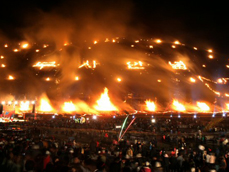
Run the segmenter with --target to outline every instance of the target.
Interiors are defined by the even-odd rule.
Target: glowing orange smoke
[[[39,111],[45,112],[49,112],[53,111],[53,109],[51,105],[50,104],[49,100],[46,98],[42,98],[40,101],[40,105],[38,109],[39,109]]]
[[[146,105],[146,110],[148,111],[152,111],[153,113],[156,109],[156,106],[154,102],[150,100],[147,100],[145,101]]]
[[[206,112],[210,110],[210,108],[206,103],[202,102],[197,102],[197,106],[198,106],[201,112]]]
[[[100,99],[96,101],[97,103],[98,104],[94,106],[95,109],[99,111],[118,111],[118,109],[114,106],[110,100],[108,93],[108,89],[106,87],[104,90],[104,93],[102,93]]]
[[[177,111],[182,112],[186,110],[185,106],[182,104],[177,101],[179,100],[173,100],[173,109]]]
[[[62,108],[64,112],[71,112],[76,111],[76,108],[74,104],[70,101],[71,102],[64,102],[64,104],[63,108]]]

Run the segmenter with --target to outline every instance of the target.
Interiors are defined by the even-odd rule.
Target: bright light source
[[[95,115],[94,114],[92,118],[95,120],[97,119],[97,116]]]
[[[132,117],[133,118],[135,118],[134,114]]]
[[[78,81],[79,79],[78,75],[77,77],[76,75],[75,80]]]
[[[226,113],[225,112],[221,115],[224,117],[226,117]]]
[[[54,120],[55,116],[55,115],[53,115],[52,117]]]
[[[86,118],[86,120],[89,120],[89,118]]]
[[[171,119],[173,116],[174,115],[170,115]]]
[[[5,101],[2,101],[1,104],[4,105],[5,105]]]
[[[178,118],[181,118],[180,114],[179,116],[178,114]]]
[[[44,80],[49,81],[50,81],[50,78],[49,77]]]
[[[214,51],[211,49],[206,50],[210,53],[212,53]]]
[[[209,57],[208,55],[209,59],[213,59],[214,58],[213,55],[209,55]]]
[[[162,43],[162,40],[158,39],[154,41],[159,44]]]
[[[178,40],[174,42],[174,44],[179,45],[180,43]]]
[[[154,118],[153,114],[151,117]]]
[[[177,47],[174,45],[170,46],[175,49]]]
[[[198,48],[197,47],[193,47],[194,50],[198,50]]]
[[[194,78],[190,77],[190,82],[195,83],[196,81]]]
[[[121,82],[123,80],[121,78],[117,78],[117,82]]]
[[[116,117],[117,116],[113,116],[114,120]]]
[[[212,117],[215,117],[215,114],[213,113]]]
[[[195,113],[194,118],[197,118],[196,114]]]
[[[18,103],[18,101],[15,101],[14,104],[17,105]]]
[[[8,101],[8,105],[11,105],[13,103],[10,101]]]
[[[31,101],[31,104],[35,104],[35,101]]]
[[[151,120],[152,123],[156,123],[156,120],[154,119]]]

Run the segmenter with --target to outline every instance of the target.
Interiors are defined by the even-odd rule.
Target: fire
[[[34,51],[38,52],[41,50],[37,49]]]
[[[173,100],[173,109],[177,111],[182,112],[186,110],[185,106],[180,103],[176,100]]]
[[[45,112],[49,112],[53,111],[53,109],[51,105],[50,104],[49,100],[46,98],[44,98],[40,100],[39,112],[40,111]]]
[[[29,44],[27,43],[23,43],[21,46],[21,48],[25,49],[29,47]]]
[[[2,69],[3,68],[6,67],[5,64],[1,64]]]
[[[1,55],[1,59],[4,59],[4,56]]]
[[[208,55],[209,59],[213,59],[214,58],[213,55],[209,55],[209,57]]]
[[[117,78],[117,81],[120,82],[123,80],[121,78]]]
[[[99,41],[94,41],[94,44],[97,44],[98,42]]]
[[[207,66],[203,64],[202,67],[206,68],[205,67]]]
[[[180,61],[176,61],[172,64],[169,60],[169,63],[172,67],[174,69],[183,70],[187,70],[187,68],[185,64],[183,63],[185,62]]]
[[[154,102],[150,100],[147,100],[145,101],[146,105],[146,110],[151,111],[155,112],[154,111],[156,110],[156,106]]]
[[[40,70],[46,67],[56,67],[57,66],[55,61],[51,62],[38,62],[34,65],[32,66],[35,67],[39,67],[40,69]]]
[[[71,102],[64,102],[64,104],[63,108],[62,108],[64,112],[71,112],[76,111],[76,109],[75,105]]]
[[[10,80],[14,80],[14,77],[11,75],[9,75],[8,79]]]
[[[87,60],[87,61],[83,63],[83,64],[78,67],[80,68],[84,67],[87,68],[91,68],[95,69],[98,64],[94,59],[93,62],[92,67],[89,63],[89,60]]]
[[[202,102],[197,102],[197,105],[202,112],[206,112],[210,110],[210,108],[206,103]]]
[[[20,51],[17,49],[12,50],[15,52],[16,52]]]
[[[78,75],[77,77],[76,75],[75,80],[78,81],[79,79]]]
[[[214,51],[211,49],[206,50],[210,53],[212,53]]]
[[[149,48],[152,49],[154,47],[151,45],[149,45]]]
[[[154,41],[159,44],[162,43],[162,40],[158,39]]]
[[[229,110],[229,103],[227,104],[226,105],[227,109]]]
[[[108,93],[108,89],[106,87],[104,90],[104,93],[102,93],[100,99],[96,101],[97,103],[98,104],[94,106],[95,109],[99,111],[118,111],[118,109],[114,106],[110,100]]]
[[[8,44],[5,44],[4,47],[7,48],[8,46]]]
[[[29,101],[24,102],[22,101],[21,100],[20,107],[20,111],[29,111],[30,110],[29,105]]]
[[[174,44],[179,45],[180,43],[178,40],[174,42]]]
[[[190,82],[195,83],[196,81],[194,78],[190,77]]]
[[[217,83],[222,84],[226,84],[227,82],[228,79],[229,81],[229,78],[219,78],[217,81]]]
[[[198,50],[198,48],[197,47],[193,47],[194,50]]]
[[[143,67],[143,63],[140,61],[132,63],[131,62],[127,62],[127,65],[128,69],[145,69],[145,67]]]
[[[50,81],[50,78],[48,77],[44,80],[49,81]]]
[[[174,45],[170,46],[175,49],[177,47]]]

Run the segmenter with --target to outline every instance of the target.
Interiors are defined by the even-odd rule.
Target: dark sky
[[[24,1],[14,1],[11,0],[7,1],[1,1],[0,6],[0,30],[8,37],[13,38],[20,37],[24,29],[35,24],[37,19],[39,19],[41,13],[48,14],[54,12],[64,18],[73,18],[76,16],[71,14],[80,11],[82,15],[82,9],[84,9],[86,14],[89,10],[94,11],[96,10],[101,11],[105,10],[108,5],[108,9],[112,9],[113,5],[115,9],[111,12],[124,14],[121,18],[129,15],[127,23],[124,23],[130,28],[141,28],[141,34],[148,36],[153,36],[157,37],[169,36],[184,40],[189,43],[204,42],[214,46],[217,49],[223,52],[228,52],[227,47],[228,32],[229,28],[228,23],[227,5],[221,1],[213,1],[215,2],[207,1],[196,1],[176,1],[154,0],[129,0],[124,2],[122,1],[91,1],[87,0],[85,1],[55,0],[55,2],[42,0],[36,1],[22,0]],[[119,18],[115,18],[111,17],[111,20],[119,20]],[[130,10],[125,14],[125,8]],[[91,15],[98,15],[96,13]]]

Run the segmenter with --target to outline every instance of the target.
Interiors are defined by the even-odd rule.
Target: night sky
[[[8,0],[10,1],[1,1],[0,6],[0,29],[3,35],[5,35],[10,38],[23,38],[23,29],[36,24],[36,20],[38,22],[42,14],[56,13],[60,16],[67,19],[72,19],[77,18],[77,22],[81,22],[76,14],[78,10],[80,14],[93,12],[92,16],[98,17],[99,21],[104,19],[100,15],[101,11],[105,11],[106,9],[110,10],[115,14],[110,16],[110,20],[117,20],[116,23],[122,22],[122,18],[125,18],[128,14],[128,19],[123,24],[129,28],[136,28],[140,30],[139,34],[150,36],[154,36],[163,37],[168,36],[183,40],[189,43],[197,43],[199,42],[211,45],[218,49],[221,52],[228,52],[227,48],[228,30],[229,29],[228,22],[229,15],[227,13],[227,5],[222,1],[200,1],[176,1],[154,0],[153,1],[145,0],[109,1],[90,1],[88,0],[84,1],[56,0],[55,2],[51,2],[43,0],[37,1],[31,1],[27,0],[19,1]],[[113,17],[117,15],[120,17]],[[103,21],[106,23],[107,19]]]
[[[16,1],[9,0],[0,2],[0,44],[9,43],[11,47],[18,46],[18,42],[27,41],[33,45],[32,49],[23,50],[16,54],[9,49],[6,50],[3,46],[0,49],[0,53],[5,53],[7,68],[0,69],[2,76],[11,73],[15,75],[17,79],[12,82],[6,83],[5,77],[0,79],[2,85],[1,92],[6,90],[12,94],[18,95],[30,94],[34,97],[45,92],[49,97],[56,96],[56,90],[62,90],[61,97],[78,97],[75,91],[84,88],[87,95],[92,95],[101,91],[109,83],[107,78],[114,77],[114,74],[118,74],[134,79],[129,83],[125,83],[125,87],[121,87],[113,83],[113,92],[118,91],[125,95],[128,91],[133,92],[137,92],[143,95],[150,92],[150,95],[162,93],[156,89],[172,91],[169,100],[173,97],[173,87],[169,80],[163,87],[159,87],[155,81],[164,75],[167,82],[168,78],[178,77],[170,74],[171,70],[161,65],[167,66],[169,61],[177,60],[178,53],[182,54],[189,57],[189,61],[193,73],[182,76],[201,75],[214,80],[221,77],[228,77],[228,70],[225,66],[228,62],[228,56],[229,52],[228,45],[229,16],[226,4],[219,2],[208,2],[182,1],[147,0],[103,1],[81,0],[75,1],[65,0],[47,1],[43,0],[37,1],[28,1],[30,0]],[[139,85],[132,87],[136,74],[125,73],[122,71],[116,71],[117,67],[112,68],[112,65],[121,64],[130,57],[135,60],[138,58],[152,63],[151,68],[146,72],[144,77],[139,75]],[[46,84],[37,78],[37,73],[31,67],[36,61],[41,60],[48,61],[58,59],[62,66],[57,71],[39,72],[39,78],[49,74],[55,77],[60,77],[54,82]],[[77,65],[81,64],[84,59],[97,57],[101,61],[101,68],[95,72],[81,71],[86,79],[77,85],[68,79],[78,72]],[[153,52],[145,45],[148,38],[160,38],[163,40],[173,41],[178,40],[188,46],[178,49],[178,52],[173,54],[170,44],[163,44],[161,48],[156,45]],[[121,46],[106,45],[102,43],[93,47],[91,52],[88,52],[88,47],[92,45],[94,40],[104,40],[107,38],[126,38],[121,41]],[[205,51],[210,48],[214,50],[214,54],[217,58],[210,60],[206,57],[210,55]],[[197,93],[191,90],[201,88],[197,86],[191,86],[189,82],[188,85],[190,94],[188,99]],[[135,40],[144,39],[134,50],[129,47]],[[225,88],[212,84],[212,88],[225,92]],[[150,84],[144,82],[149,75],[156,80],[149,80]],[[65,42],[72,42],[71,46],[62,48]],[[46,49],[41,48],[44,43],[48,43],[51,45]],[[35,53],[35,48],[43,49],[40,54]],[[146,49],[146,53],[151,53],[149,57],[142,56]],[[198,53],[194,52],[193,47],[198,47]],[[207,64],[207,68],[202,69],[202,64]],[[212,95],[210,101],[214,100],[215,94]],[[187,92],[181,86],[181,92]],[[162,67],[155,72],[156,67]],[[85,83],[90,83],[88,88]],[[146,85],[151,85],[146,90]],[[37,87],[39,87],[40,92],[37,92]],[[97,80],[100,84],[94,84]],[[91,76],[94,79],[92,84]],[[197,91],[198,95],[202,91]],[[206,97],[210,94],[206,93]]]

